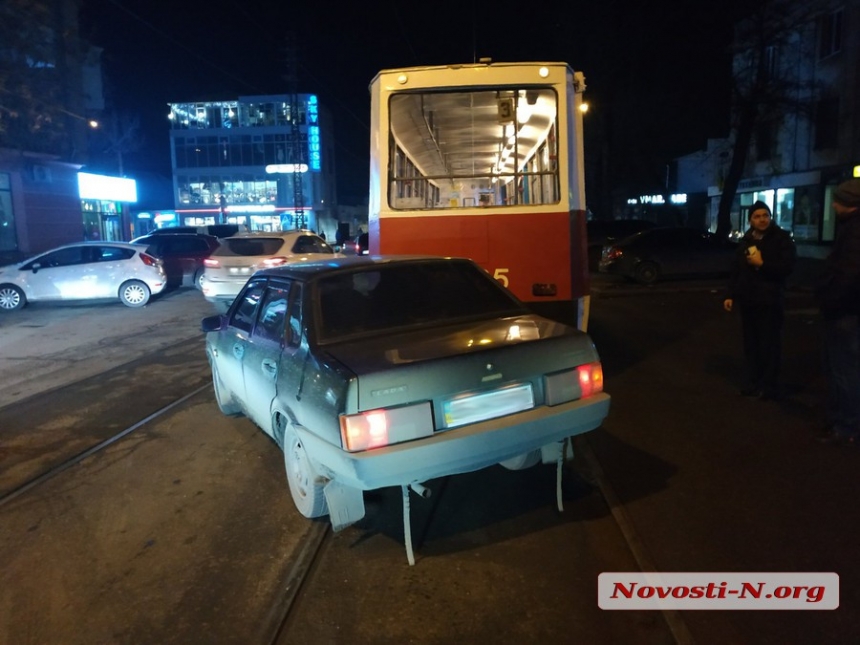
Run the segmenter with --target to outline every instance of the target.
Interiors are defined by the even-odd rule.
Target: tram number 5
[[[507,274],[510,269],[504,268],[496,268],[493,277],[501,283],[505,288],[509,287],[509,280]]]

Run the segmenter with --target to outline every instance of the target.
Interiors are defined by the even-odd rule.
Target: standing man
[[[724,302],[724,308],[731,313],[738,304],[741,321],[745,367],[745,376],[741,394],[765,400],[775,400],[780,398],[779,378],[785,302],[785,282],[795,266],[796,248],[790,234],[776,225],[772,220],[769,205],[758,200],[749,210],[749,229],[739,242],[738,249],[729,280],[729,296]]]
[[[823,364],[829,387],[827,406],[827,427],[819,437],[820,441],[856,446],[860,440],[860,179],[852,179],[838,185],[833,194],[833,206],[837,219],[836,237],[823,274],[816,286],[815,292],[823,320]]]

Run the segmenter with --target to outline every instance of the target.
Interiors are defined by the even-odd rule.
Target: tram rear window
[[[557,97],[553,88],[511,88],[403,93],[393,95],[389,102],[390,128],[389,206],[394,209],[445,209],[554,204],[560,201],[558,170],[557,119]]]

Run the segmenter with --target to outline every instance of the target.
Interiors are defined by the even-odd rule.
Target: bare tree
[[[81,49],[77,31],[78,0],[3,0],[0,4],[0,145],[41,152],[50,152],[69,159],[81,145],[76,119],[84,120],[80,113],[82,94],[78,81]]]
[[[811,99],[816,89],[811,78],[802,78],[797,72],[799,65],[814,59],[814,50],[808,51],[810,41],[814,44],[814,38],[801,38],[811,31],[814,37],[814,18],[833,4],[830,0],[762,0],[753,6],[750,15],[736,26],[733,53],[733,102],[731,148],[731,159],[724,177],[718,213],[716,234],[726,236],[732,231],[731,214],[738,187],[754,146],[764,149],[767,143],[757,138],[773,135],[781,123],[789,116],[811,116],[813,107]]]

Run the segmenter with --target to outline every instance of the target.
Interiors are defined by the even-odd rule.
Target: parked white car
[[[143,307],[153,295],[165,290],[166,278],[161,260],[146,253],[146,246],[120,242],[83,242],[63,246],[43,253],[18,264],[0,268],[0,311],[14,311],[22,308],[29,302],[101,299],[116,298],[129,307]]]
[[[276,267],[291,263],[340,257],[328,243],[318,235],[308,230],[291,230],[293,231],[239,233],[221,240],[221,244],[204,262],[204,272],[199,284],[205,298],[225,311],[250,278],[257,270]]]

